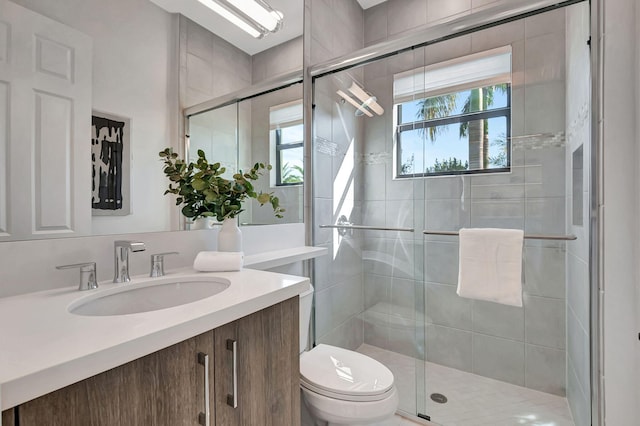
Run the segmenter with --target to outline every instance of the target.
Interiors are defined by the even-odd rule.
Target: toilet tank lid
[[[365,355],[352,351],[328,345],[320,344],[308,352],[303,353],[300,359],[300,367],[302,379],[322,389],[332,392],[345,395],[377,395],[387,391],[394,385],[394,378],[392,372],[385,366],[379,362]]]

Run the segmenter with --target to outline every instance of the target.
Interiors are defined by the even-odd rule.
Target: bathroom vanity
[[[170,279],[181,280],[206,277],[229,283],[225,290],[211,297],[166,309],[122,315],[80,315],[69,312],[83,300],[97,299],[96,295],[87,296],[69,288],[0,299],[0,323],[13,325],[1,329],[2,350],[0,354],[0,395],[2,399],[2,426],[22,425],[133,425],[233,425],[237,424],[296,425],[300,424],[299,369],[299,293],[308,289],[309,279],[254,270],[245,270],[238,272],[198,274],[177,274]],[[136,286],[136,279],[130,284],[100,285],[104,294]],[[137,283],[143,287],[152,281],[146,279]]]

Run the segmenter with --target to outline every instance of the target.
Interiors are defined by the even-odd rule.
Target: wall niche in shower
[[[576,226],[583,226],[583,193],[584,189],[583,180],[583,145],[580,145],[577,149],[573,151],[572,158],[572,223]]]

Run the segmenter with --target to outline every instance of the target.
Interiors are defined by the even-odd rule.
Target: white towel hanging
[[[490,301],[503,304],[522,307],[522,257],[524,232],[522,230],[486,228],[473,228],[471,229],[461,229],[459,233],[459,274],[457,294],[462,297]]]

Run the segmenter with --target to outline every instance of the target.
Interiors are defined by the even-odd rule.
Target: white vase
[[[209,217],[200,217],[192,221],[189,228],[190,230],[194,230],[211,229],[212,227],[211,218]]]
[[[225,252],[242,252],[242,235],[235,218],[228,218],[223,220],[222,226],[218,234],[218,251]]]

